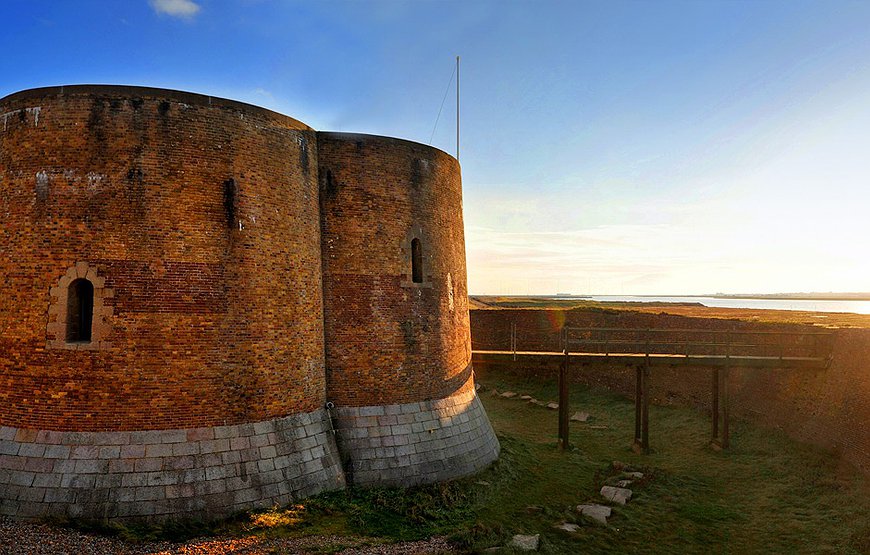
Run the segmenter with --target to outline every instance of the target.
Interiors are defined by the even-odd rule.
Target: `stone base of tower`
[[[437,400],[369,407],[340,407],[255,423],[187,429],[109,432],[67,432],[0,427],[0,515],[26,519],[50,516],[120,520],[160,520],[170,518],[221,518],[242,510],[283,505],[320,492],[353,486],[408,486],[444,481],[479,472],[498,457],[500,446],[478,397],[471,387],[455,395]]]
[[[327,490],[344,489],[345,481],[326,410],[318,410],[273,420],[237,425],[187,429],[114,432],[59,432],[0,427],[0,514],[18,518],[60,516],[77,518],[152,519],[194,517],[217,518],[242,510],[280,505]]]
[[[333,409],[336,425],[338,444],[343,457],[346,478],[349,485],[364,486],[409,486],[448,480],[476,473],[498,458],[500,446],[479,398],[472,387],[460,393],[446,398],[413,403],[363,407],[340,407]]]

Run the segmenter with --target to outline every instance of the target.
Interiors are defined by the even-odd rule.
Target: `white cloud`
[[[170,16],[188,19],[193,17],[200,11],[201,7],[196,3],[191,0],[149,0],[149,3],[156,13],[161,14],[165,14]]]

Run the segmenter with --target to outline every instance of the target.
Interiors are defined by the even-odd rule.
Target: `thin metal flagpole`
[[[460,146],[460,77],[459,73],[460,67],[460,56],[456,55],[456,106],[457,104],[456,113],[456,155],[457,161],[459,160]]]

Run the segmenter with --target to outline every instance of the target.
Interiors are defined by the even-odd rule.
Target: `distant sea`
[[[862,314],[870,314],[870,300],[821,300],[799,299],[758,299],[726,298],[699,296],[589,296],[584,298],[602,302],[667,303],[699,303],[705,306],[717,308],[738,308],[784,310],[820,312],[842,312]],[[557,296],[552,298],[557,299],[571,298]]]

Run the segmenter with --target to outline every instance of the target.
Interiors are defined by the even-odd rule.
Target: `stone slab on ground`
[[[577,532],[580,528],[579,525],[572,523],[564,522],[553,526],[555,527],[553,528],[563,531],[571,533]]]
[[[576,510],[582,515],[590,518],[596,522],[606,526],[607,524],[607,518],[611,517],[612,509],[609,507],[604,505],[594,504],[581,504],[576,507]]]
[[[517,393],[512,391],[507,391],[500,394],[500,396],[504,398],[512,398],[517,396]]]
[[[559,404],[555,402],[551,402],[546,405],[546,408],[553,410],[557,410],[559,408]]]
[[[632,480],[621,480],[617,481],[616,486],[622,488],[626,488],[632,484]]]
[[[626,478],[631,479],[636,479],[638,480],[643,479],[644,475],[643,473],[634,471],[635,472],[624,472],[623,474]]]
[[[528,395],[523,395],[519,397],[521,398],[519,399],[526,401],[530,401],[534,398],[532,396]]]
[[[575,412],[570,418],[571,421],[582,422],[586,422],[590,419],[590,414],[586,412]]]
[[[632,492],[630,489],[611,486],[603,486],[600,491],[601,496],[610,501],[624,506],[632,496]]]
[[[520,551],[537,551],[539,546],[540,534],[530,535],[522,535],[518,534],[513,536],[509,546]]]

